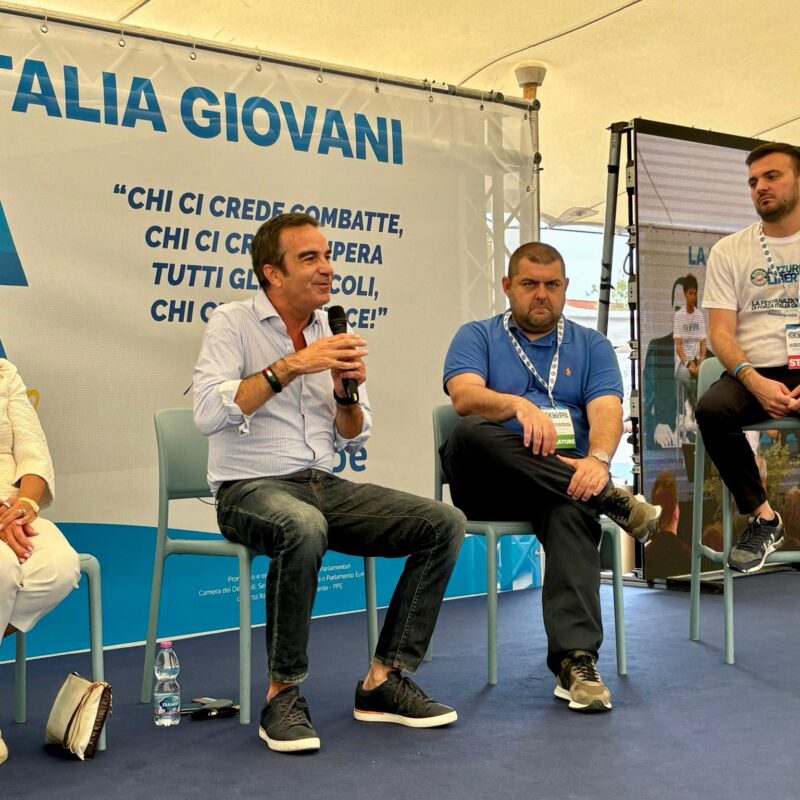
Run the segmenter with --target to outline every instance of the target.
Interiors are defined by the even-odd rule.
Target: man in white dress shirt
[[[392,598],[369,671],[356,690],[354,717],[360,721],[393,722],[413,727],[433,727],[456,721],[456,711],[431,699],[400,671],[414,672],[426,652],[442,599],[464,536],[464,517],[458,510],[438,502],[370,484],[350,482],[332,474],[337,450],[357,451],[369,437],[372,414],[364,384],[366,342],[354,333],[332,334],[322,307],[329,302],[333,273],[328,242],[312,216],[294,213],[278,216],[261,225],[252,243],[252,263],[262,289],[251,299],[219,306],[208,323],[194,375],[194,418],[199,429],[209,437],[209,482],[217,501],[218,523],[224,536],[271,557],[267,583],[267,638],[269,685],[258,733],[271,749],[282,752],[319,749],[320,743],[298,685],[307,675],[309,625],[322,558],[328,548],[358,556],[408,557]],[[356,380],[358,399],[345,390],[344,379]]]

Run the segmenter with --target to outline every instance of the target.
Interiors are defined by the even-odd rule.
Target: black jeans
[[[574,471],[554,456],[536,456],[523,444],[522,437],[499,424],[471,415],[460,420],[440,451],[443,468],[449,480],[453,502],[472,520],[529,520],[546,552],[547,560],[542,597],[543,616],[548,640],[547,664],[552,672],[557,673],[563,658],[572,650],[585,650],[597,657],[603,636],[599,591],[600,579],[600,560],[598,549],[601,531],[597,518],[600,498],[596,497],[587,502],[574,501],[565,493]]]
[[[298,683],[306,677],[308,669],[307,645],[311,615],[323,553],[330,549],[351,555],[408,558],[388,608],[374,658],[384,665],[413,672],[424,656],[433,632],[441,603],[464,536],[464,517],[457,509],[438,502],[370,484],[358,484],[312,468],[287,475],[240,481],[222,487],[217,496],[217,516],[222,535],[270,557],[266,596],[266,631],[270,678],[278,682]]]
[[[743,426],[770,419],[769,415],[754,396],[740,382],[725,371],[720,378],[699,399],[695,416],[708,454],[734,498],[740,513],[749,514],[768,499],[762,484],[754,454],[742,430]],[[800,370],[790,370],[787,366],[757,369],[764,377],[784,383],[791,390],[800,384]]]

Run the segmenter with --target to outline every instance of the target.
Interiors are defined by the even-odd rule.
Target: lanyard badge
[[[503,326],[521,362],[546,391],[551,405],[539,407],[552,421],[557,434],[556,449],[572,449],[576,447],[576,439],[573,422],[568,409],[563,406],[557,406],[554,398],[553,391],[557,379],[561,344],[563,340],[564,328],[564,318],[560,316],[557,327],[557,335],[556,350],[552,360],[547,383],[541,376],[535,366],[526,355],[516,338],[510,330],[511,310],[505,313],[503,320]]]
[[[800,324],[796,323],[794,324],[785,324],[785,331],[786,345],[788,360],[788,365],[789,369],[800,369]]]

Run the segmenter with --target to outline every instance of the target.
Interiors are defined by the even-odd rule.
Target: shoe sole
[[[569,708],[572,710],[585,713],[604,712],[612,709],[612,705],[610,701],[607,703],[600,698],[596,698],[587,704],[582,704],[575,701],[571,696],[570,692],[557,684],[554,690],[554,696],[563,700],[569,701]]]
[[[751,566],[745,567],[737,566],[728,561],[728,567],[733,570],[746,574],[750,574],[759,571],[764,565],[768,556],[780,548],[784,543],[784,537],[781,538],[768,547],[761,561]]]
[[[656,532],[658,527],[658,522],[662,512],[662,507],[659,505],[652,505],[653,512],[646,522],[644,532],[640,535],[631,534],[635,539],[643,545],[648,543],[652,539]],[[637,494],[634,498],[642,502],[647,502],[643,494]]]
[[[393,723],[415,728],[428,728],[442,726],[454,722],[458,719],[456,710],[433,717],[419,718],[404,717],[400,715],[354,709],[353,714],[355,719],[360,721],[372,723]]]
[[[264,741],[271,750],[278,752],[295,752],[320,750],[320,739],[317,737],[309,737],[305,739],[293,740],[277,740],[271,739],[263,728],[259,726],[258,736]]]

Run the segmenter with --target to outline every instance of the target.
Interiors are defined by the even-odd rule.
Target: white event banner
[[[344,305],[350,324],[368,341],[367,382],[375,416],[373,435],[362,452],[340,460],[341,474],[431,496],[432,489],[431,407],[446,401],[440,382],[444,355],[456,327],[474,315],[475,281],[493,282],[497,216],[511,206],[518,215],[530,215],[523,175],[530,160],[528,125],[522,109],[371,81],[52,22],[45,34],[36,20],[0,12],[0,353],[15,363],[34,392],[56,466],[56,502],[47,515],[56,522],[115,527],[156,525],[157,464],[152,415],[157,408],[190,405],[192,372],[206,321],[219,304],[246,299],[258,290],[250,267],[249,242],[263,220],[285,211],[304,211],[318,218],[331,245],[335,273],[332,303]],[[185,500],[176,507],[172,527],[216,532],[212,506]],[[500,210],[496,187],[518,193]]]

